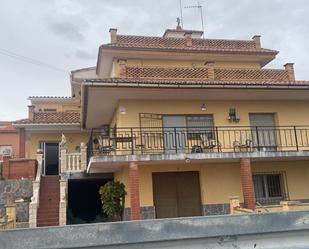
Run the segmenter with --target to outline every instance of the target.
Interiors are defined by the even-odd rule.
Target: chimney
[[[119,77],[122,78],[126,78],[126,68],[127,60],[123,59],[119,59],[118,61],[119,67]]]
[[[290,82],[295,81],[294,65],[294,63],[287,63],[284,65],[286,72],[287,70],[288,76],[288,78]]]
[[[34,114],[35,106],[33,105],[29,105],[28,108],[28,117],[30,121],[34,121]]]
[[[204,63],[206,64],[205,65],[208,70],[208,79],[211,80],[215,80],[215,73],[214,68],[215,62],[213,61],[208,61]]]
[[[191,47],[192,45],[192,32],[187,32],[183,35],[185,35],[186,42],[186,46]]]
[[[254,35],[252,38],[252,39],[255,43],[255,47],[258,49],[261,48],[261,36],[259,35]]]
[[[109,33],[110,31],[110,42],[113,43],[117,43],[117,29],[115,28],[110,28]]]

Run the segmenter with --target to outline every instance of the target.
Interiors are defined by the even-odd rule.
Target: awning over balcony
[[[274,85],[270,84],[222,84],[224,83],[201,84],[186,82],[179,83],[175,82],[164,83],[164,81],[158,82],[144,83],[137,80],[125,81],[108,79],[110,80],[94,81],[83,83],[82,90],[82,126],[85,128],[97,128],[104,124],[110,124],[114,112],[117,107],[119,100],[123,99],[130,100],[199,100],[204,101],[205,99],[210,100],[309,100],[309,85],[300,83],[291,85],[283,84],[278,84]]]

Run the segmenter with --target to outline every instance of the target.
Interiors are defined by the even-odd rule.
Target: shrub
[[[118,220],[122,220],[123,216],[124,207],[125,201],[125,195],[127,194],[125,190],[125,186],[123,183],[116,181],[111,181],[100,187],[99,192],[99,193],[101,197],[102,209],[104,213],[114,221]]]

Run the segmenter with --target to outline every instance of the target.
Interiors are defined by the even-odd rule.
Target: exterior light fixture
[[[201,106],[201,111],[206,111],[207,110],[206,106],[207,105],[203,103]]]
[[[120,114],[126,114],[126,108],[122,106],[119,107]]]

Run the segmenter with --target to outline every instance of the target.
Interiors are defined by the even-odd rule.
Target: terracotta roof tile
[[[133,48],[158,49],[167,49],[188,50],[205,51],[212,52],[210,51],[241,52],[247,52],[264,53],[277,54],[278,51],[267,49],[261,48],[257,48],[255,42],[252,40],[234,40],[212,39],[192,39],[192,46],[186,46],[186,38],[174,38],[142,36],[117,35],[117,42],[103,45],[103,47]]]
[[[176,78],[188,79],[192,78],[193,79],[207,79],[208,77],[208,69],[206,68],[167,68],[151,67],[147,68],[143,67],[127,67],[126,70],[126,77],[129,78],[151,78],[172,79],[178,79]]]
[[[205,80],[209,80],[208,68],[171,68],[149,67],[126,67],[126,78],[145,79],[150,79],[154,78],[161,79],[193,79],[197,81]],[[258,82],[288,82],[288,73],[286,70],[268,69],[263,69],[259,70],[255,69],[214,69],[215,81],[235,81]]]
[[[13,132],[17,132],[15,128],[14,128],[12,124],[14,123],[10,121],[0,121],[0,133]]]
[[[179,86],[183,85],[186,86],[190,85],[195,85],[199,87],[212,87],[217,85],[226,87],[233,86],[259,86],[267,88],[269,86],[274,86],[291,87],[295,86],[300,87],[304,87],[309,90],[309,81],[301,81],[287,82],[285,81],[281,82],[279,81],[273,82],[269,80],[261,81],[251,81],[249,82],[245,80],[240,81],[238,80],[221,81],[215,80],[216,81],[211,80],[199,79],[160,79],[156,78],[146,79],[121,78],[102,78],[104,79],[88,80],[85,82],[98,83],[103,83],[107,85],[114,86],[139,87],[148,86],[153,87],[164,86],[168,87]]]
[[[14,122],[14,124],[76,124],[80,123],[80,113],[76,112],[35,112],[33,121],[29,119],[25,119]]]
[[[30,96],[27,98],[32,99],[72,99],[72,97],[68,96]]]
[[[241,81],[252,82],[250,81],[256,82],[260,81],[265,82],[278,82],[282,83],[285,82],[289,82],[288,72],[286,70],[272,69],[263,69],[259,70],[251,69],[215,69],[215,80],[222,81]]]

